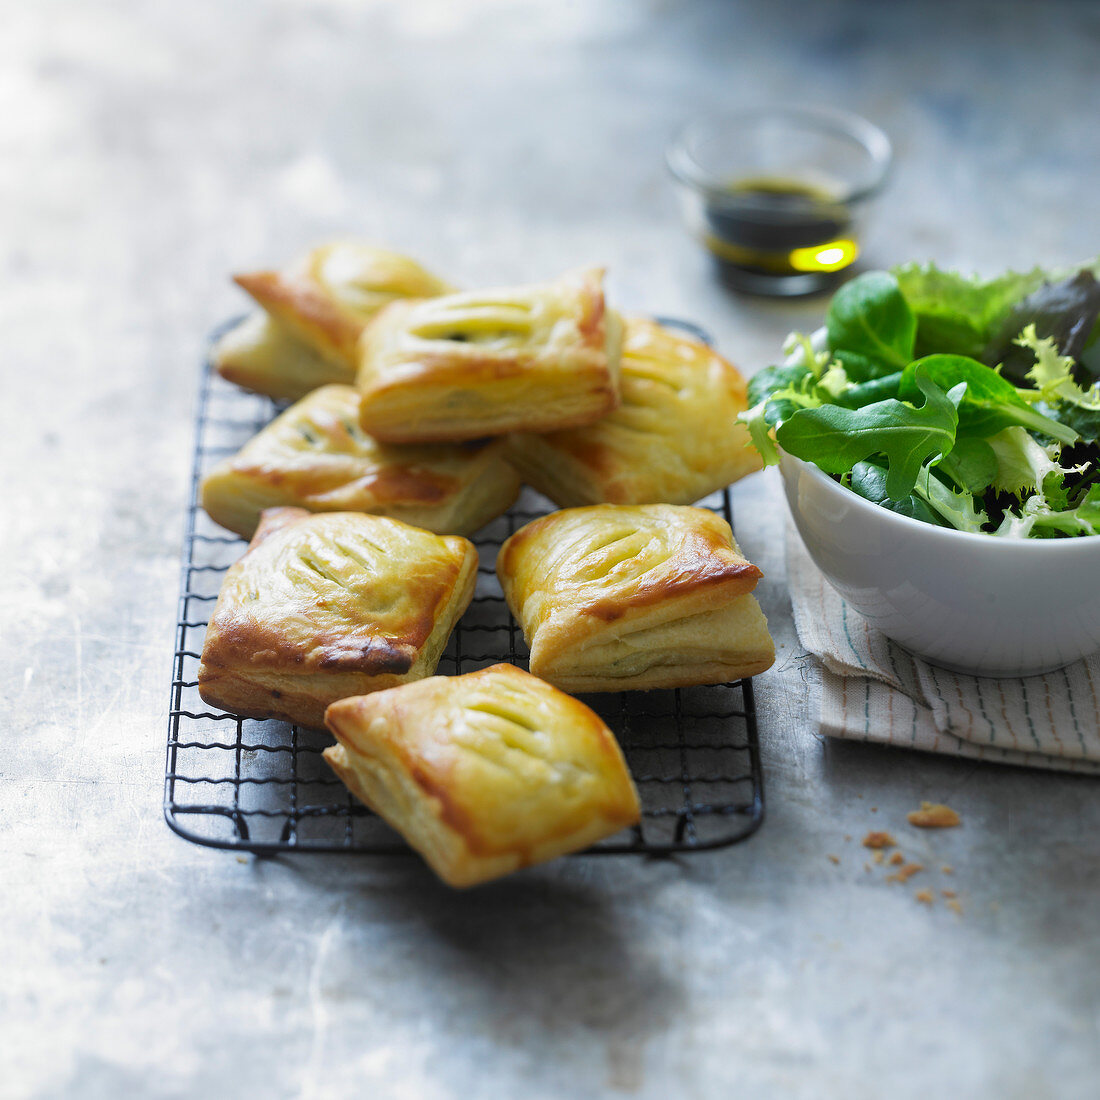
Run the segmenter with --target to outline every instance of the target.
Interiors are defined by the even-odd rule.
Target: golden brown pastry
[[[435,677],[378,694],[341,700],[328,707],[326,723],[340,744],[324,751],[325,758],[352,792],[402,834],[446,883],[458,887],[470,886],[587,846],[637,822],[640,812],[637,794],[611,730],[588,707],[514,666],[501,664],[462,676]]]
[[[202,505],[216,522],[244,537],[252,536],[264,508],[293,505],[315,511],[360,511],[390,516],[440,534],[470,534],[506,510],[516,500],[520,484],[518,475],[504,458],[504,441],[463,444],[404,445],[380,444],[361,431],[358,421],[359,392],[351,386],[331,385],[315,390],[276,418],[234,456],[219,463],[202,483]]]
[[[710,510],[661,504],[636,506],[601,505],[558,511],[526,525],[503,544],[496,567],[509,606],[520,624],[530,649],[530,670],[566,691],[590,692],[673,687],[730,681],[766,670],[774,661],[774,647],[764,616],[751,593],[762,573],[740,555],[728,524]]]
[[[320,386],[332,383],[354,383],[355,371],[346,364],[336,364],[326,359],[261,310],[247,317],[223,335],[214,346],[211,357],[216,370],[225,379],[251,391],[263,394],[280,401],[296,400]]]
[[[519,430],[539,431],[588,423],[609,412],[616,404],[621,321],[605,308],[601,269],[591,268],[567,274],[552,283],[447,295],[427,301],[394,303],[381,312],[364,333],[358,383],[362,396],[360,423],[369,434],[389,442],[455,441]]]
[[[470,602],[476,580],[477,555],[473,545],[461,537],[441,537],[389,518],[353,513],[312,514],[296,507],[267,510],[246,553],[226,574],[207,632],[198,677],[201,698],[231,713],[260,718],[275,718],[322,729],[325,707],[337,699],[387,688],[432,675],[454,624]]]
[[[747,427],[737,422],[737,415],[747,408],[746,383],[736,368],[702,342],[643,318],[624,319],[619,406],[594,424],[545,434],[518,433],[509,438],[509,457],[527,483],[562,507],[596,504],[691,503],[762,467],[759,454],[750,444]]]
[[[410,258],[396,253],[351,241],[339,241],[316,248],[284,270],[256,272],[235,276],[235,280],[262,308],[299,339],[331,363],[354,370],[358,364],[357,343],[365,325],[383,306],[400,298],[429,298],[454,289]]]

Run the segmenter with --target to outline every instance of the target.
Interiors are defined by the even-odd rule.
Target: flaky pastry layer
[[[390,518],[352,513],[312,514],[296,507],[266,510],[246,554],[227,571],[207,630],[198,677],[200,695],[206,702],[237,714],[261,718],[273,717],[311,727],[322,727],[325,707],[336,699],[386,688],[432,675],[454,624],[472,599],[478,558],[473,545],[461,537],[441,537]]]
[[[614,737],[599,717],[583,704],[513,666],[501,664],[459,677],[435,677],[385,692],[340,701],[327,708],[326,723],[340,744],[325,751],[326,759],[353,793],[398,830],[446,883],[463,888],[587,846],[638,821],[639,800]]]
[[[509,438],[509,457],[528,483],[563,508],[598,503],[636,504],[659,503],[689,504],[761,468],[759,453],[751,445],[747,428],[736,420],[747,407],[747,385],[738,370],[703,342],[643,318],[625,318],[621,363],[619,405],[604,417],[587,426],[542,434],[518,433]]]
[[[353,386],[331,385],[315,390],[276,418],[235,455],[220,462],[202,482],[202,504],[215,521],[244,537],[251,537],[264,509],[291,505],[314,511],[360,511],[386,515],[440,534],[469,534],[509,508],[519,492],[519,477],[504,457],[504,442],[460,444],[406,445],[381,444],[363,432],[358,422],[359,393]]]
[[[617,403],[621,324],[617,315],[605,309],[601,268],[572,272],[551,283],[448,295],[421,302],[398,302],[384,309],[363,334],[358,384],[362,394],[359,419],[365,431],[379,439],[392,442],[454,441],[521,430],[540,431],[588,423],[609,412]]]
[[[327,361],[354,371],[357,367],[359,338],[367,322],[387,304],[402,298],[425,299],[454,289],[407,256],[354,241],[339,241],[316,248],[283,270],[254,272],[235,276],[235,280],[270,315]]]
[[[722,682],[761,672],[774,661],[774,648],[763,617],[751,593],[762,573],[740,554],[728,524],[710,510],[661,504],[633,506],[601,505],[562,510],[530,523],[505,542],[497,558],[497,571],[509,606],[521,626],[531,652],[531,671],[566,690],[603,691]]]

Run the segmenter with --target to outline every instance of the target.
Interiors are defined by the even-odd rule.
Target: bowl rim
[[[868,500],[836,481],[815,464],[791,454],[780,447],[782,459],[792,462],[820,485],[837,494],[843,494],[843,500],[852,502],[854,507],[886,524],[898,523],[902,530],[920,534],[930,539],[945,537],[956,541],[964,540],[973,546],[982,545],[999,548],[990,553],[1039,553],[1050,554],[1080,552],[1087,546],[1100,547],[1100,535],[1083,535],[1064,538],[1039,539],[998,537],[990,533],[960,531],[954,528],[938,526],[900,514]],[[785,482],[788,476],[780,463],[780,472]]]
[[[767,118],[778,119],[848,139],[861,146],[868,157],[871,169],[868,180],[864,184],[850,186],[835,200],[842,203],[858,203],[881,191],[893,167],[894,155],[892,142],[886,133],[872,121],[854,112],[842,108],[802,102],[766,102],[734,108],[716,109],[697,114],[682,124],[666,147],[665,162],[672,175],[683,184],[708,193],[723,193],[723,179],[701,165],[689,148],[697,132],[709,126],[721,127],[742,126]]]

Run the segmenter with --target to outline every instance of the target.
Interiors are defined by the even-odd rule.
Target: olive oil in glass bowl
[[[724,280],[736,289],[764,295],[787,296],[813,293],[833,288],[839,277],[859,256],[859,233],[867,202],[882,188],[891,160],[890,143],[880,129],[853,114],[810,107],[771,107],[697,118],[683,129],[668,151],[668,164],[678,182],[688,226],[719,264]]]

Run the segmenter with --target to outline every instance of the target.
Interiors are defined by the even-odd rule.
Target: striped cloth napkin
[[[796,628],[802,645],[822,662],[819,725],[824,734],[1004,763],[1100,775],[1100,654],[1045,675],[1013,679],[975,677],[952,673],[913,656],[885,637],[844,601],[813,564],[792,522],[787,518],[787,570]]]

